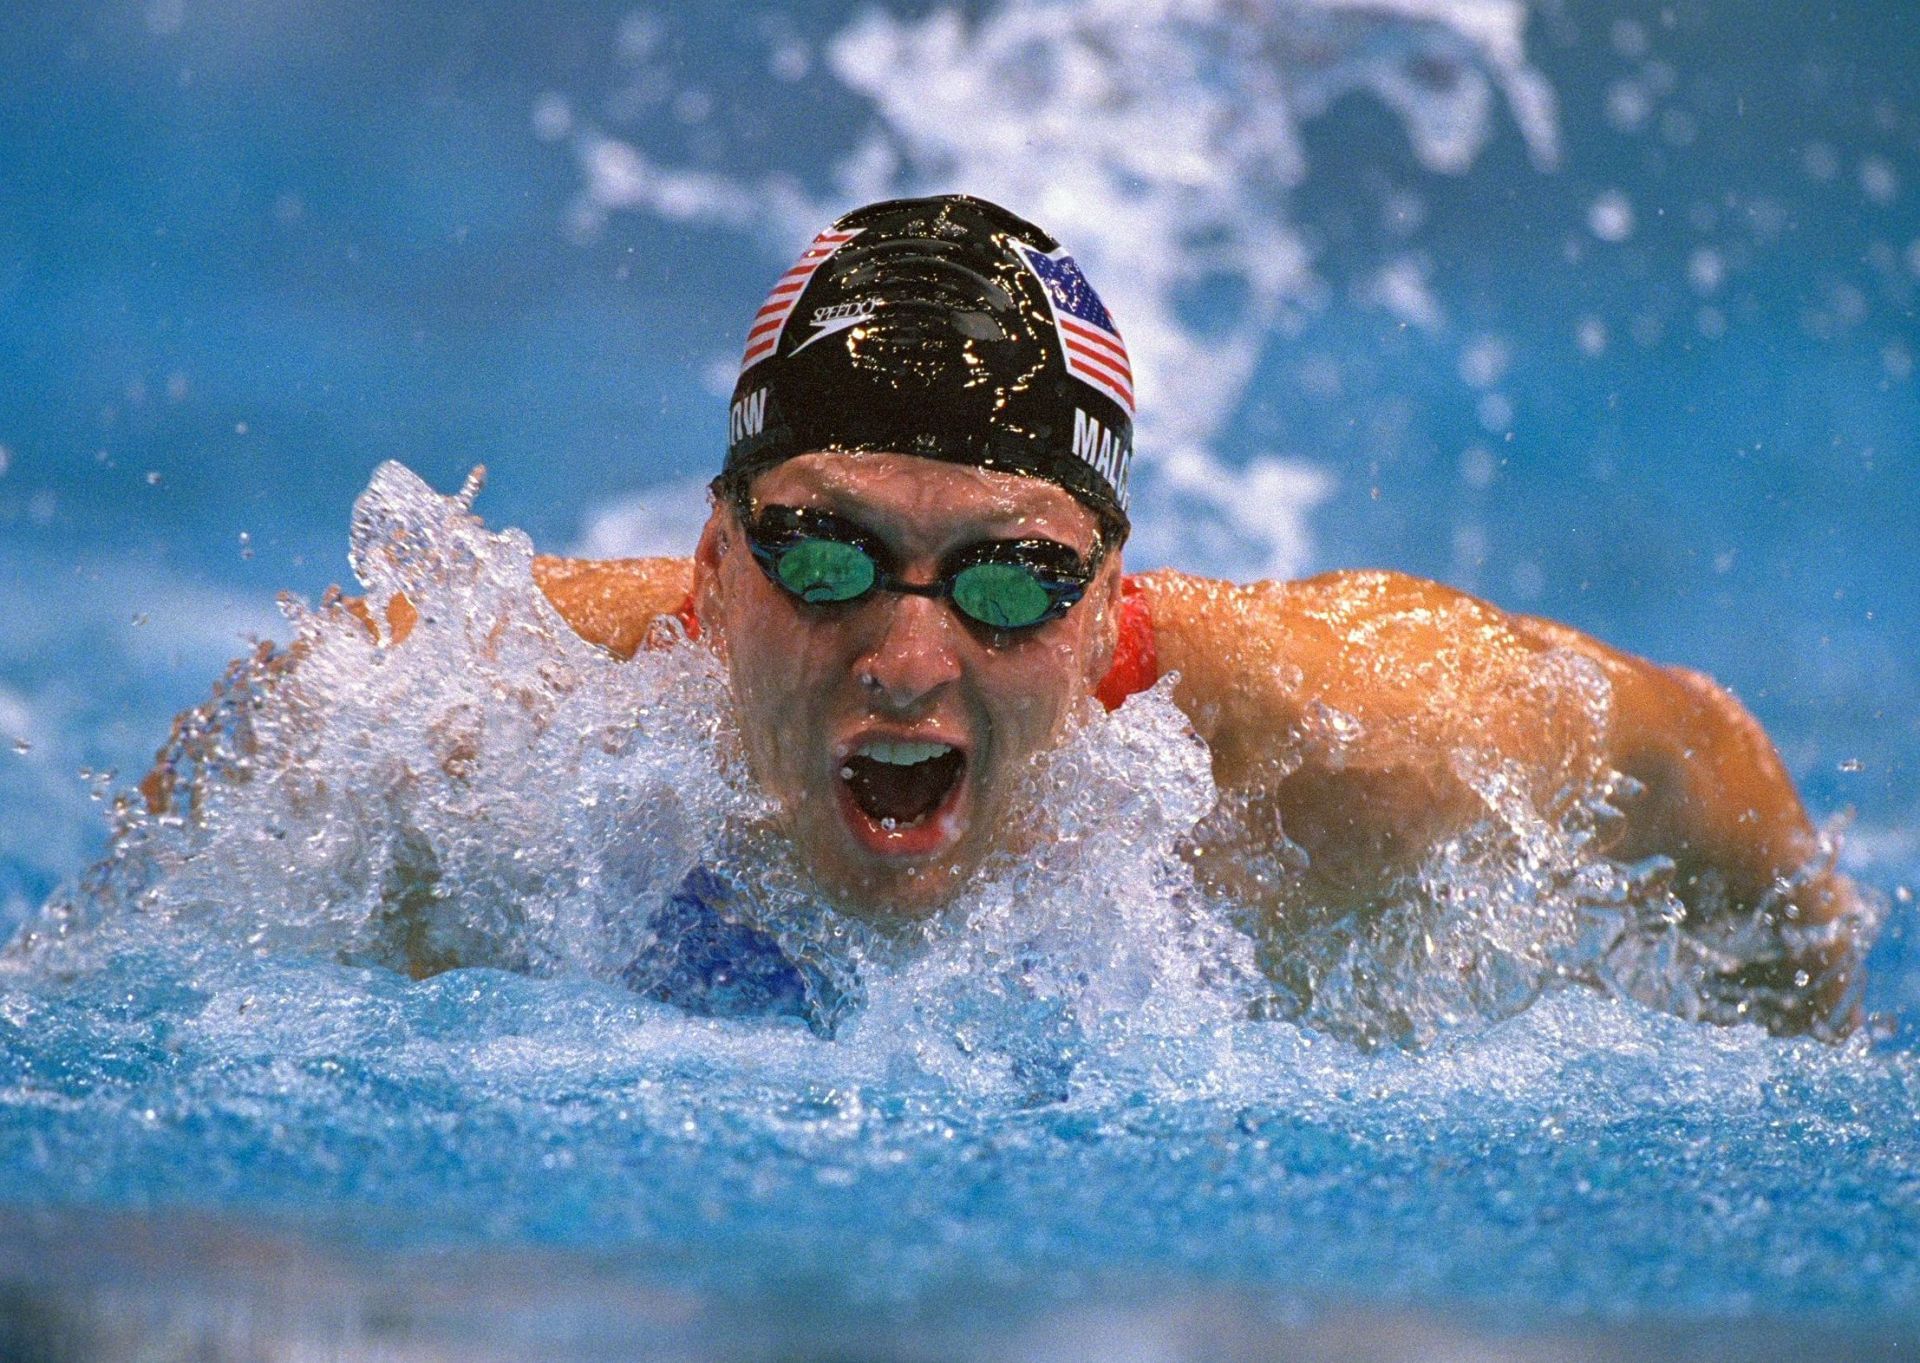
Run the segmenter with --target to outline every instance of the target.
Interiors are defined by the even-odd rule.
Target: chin
[[[861,853],[832,857],[828,864],[814,866],[813,873],[822,890],[839,906],[862,917],[878,920],[918,920],[928,917],[946,905],[965,883],[979,860],[952,850],[945,856],[907,861],[894,858],[879,859]]]

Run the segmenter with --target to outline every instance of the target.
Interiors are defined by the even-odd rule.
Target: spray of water
[[[615,982],[660,930],[660,910],[693,867],[717,868],[736,887],[733,911],[835,983],[832,1025],[854,1070],[887,1082],[1049,1103],[1119,1083],[1210,1087],[1272,1047],[1275,1016],[1362,1043],[1417,1046],[1515,1014],[1555,985],[1577,979],[1690,1016],[1738,1017],[1728,966],[1778,951],[1779,933],[1727,927],[1711,943],[1689,932],[1659,867],[1621,867],[1592,850],[1618,782],[1601,769],[1574,772],[1544,801],[1524,774],[1465,749],[1449,758],[1485,815],[1360,908],[1294,900],[1278,915],[1218,899],[1195,882],[1193,852],[1251,813],[1217,803],[1207,753],[1161,684],[1110,716],[1091,706],[1069,739],[1026,776],[1032,850],[990,861],[948,908],[911,928],[879,931],[818,895],[744,766],[722,675],[711,654],[666,623],[631,662],[618,661],[577,637],[534,584],[526,536],[488,530],[470,509],[477,484],[446,498],[391,463],[377,472],[353,512],[352,563],[366,589],[366,617],[331,597],[315,609],[286,603],[293,640],[238,661],[207,703],[182,716],[143,797],[122,798],[111,854],[33,923],[11,951],[10,969],[91,970],[129,950],[315,958],[418,975],[475,967]],[[1531,709],[1570,725],[1604,725],[1610,700],[1604,678],[1581,658],[1552,652],[1525,679]],[[1351,719],[1325,713],[1299,741],[1335,750],[1363,739]],[[403,644],[372,624],[403,593],[420,618]],[[1273,875],[1285,878],[1288,843],[1275,828]]]
[[[828,80],[871,110],[850,143],[797,147],[805,159],[767,168],[756,143],[725,144],[716,128],[702,128],[706,154],[689,160],[653,132],[621,126],[680,88],[663,18],[641,15],[621,31],[622,73],[603,122],[578,119],[557,95],[535,110],[535,129],[573,147],[584,181],[571,221],[586,236],[623,211],[768,237],[776,255],[788,255],[837,213],[871,199],[958,190],[993,198],[1033,218],[1072,247],[1121,323],[1142,397],[1135,479],[1137,563],[1177,563],[1224,575],[1290,576],[1311,560],[1308,514],[1333,491],[1325,470],[1275,451],[1221,449],[1221,433],[1243,404],[1270,345],[1331,296],[1291,204],[1308,171],[1305,127],[1349,92],[1376,98],[1396,115],[1420,164],[1439,174],[1467,171],[1506,112],[1541,168],[1560,156],[1553,93],[1524,52],[1529,6],[1517,0],[1105,0],[1069,5],[1043,0],[1004,0],[973,13],[949,6],[909,19],[872,8],[837,30],[815,58],[793,33],[775,35],[772,74],[808,100]],[[1439,315],[1418,259],[1393,260],[1363,295],[1422,325]],[[637,537],[653,528],[639,505],[623,512]],[[829,186],[808,189],[824,160],[832,165]],[[705,107],[695,91],[679,112],[691,118]],[[593,534],[633,548],[602,521]]]

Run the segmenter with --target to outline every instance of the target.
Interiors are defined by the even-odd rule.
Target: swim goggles
[[[791,595],[811,604],[850,603],[879,590],[950,600],[966,620],[995,631],[1025,630],[1059,617],[1080,600],[1105,554],[1105,540],[1098,541],[1090,561],[1060,542],[1043,539],[989,540],[960,548],[941,563],[934,581],[922,585],[899,578],[891,555],[875,535],[836,514],[819,509],[769,505],[756,514],[744,493],[735,498],[749,549],[768,578]]]

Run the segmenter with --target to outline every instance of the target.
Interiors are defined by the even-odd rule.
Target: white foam
[[[65,969],[104,968],[147,951],[229,989],[233,950],[418,971],[482,967],[614,982],[655,937],[656,914],[693,866],[713,867],[731,882],[737,910],[846,998],[844,1047],[811,1059],[793,1023],[723,1025],[678,1018],[619,993],[611,1006],[661,1054],[709,1058],[713,1047],[750,1065],[830,1065],[854,1082],[926,1085],[1027,1104],[1108,1086],[1203,1090],[1253,1074],[1268,1083],[1273,1052],[1310,1044],[1255,1014],[1276,1011],[1353,1040],[1426,1045],[1518,1013],[1569,977],[1693,1016],[1732,1005],[1712,973],[1751,948],[1736,921],[1709,940],[1679,933],[1663,867],[1616,867],[1588,851],[1612,786],[1604,770],[1571,773],[1559,805],[1537,809],[1520,774],[1465,747],[1450,755],[1457,777],[1481,797],[1486,813],[1359,917],[1302,901],[1273,916],[1201,895],[1184,852],[1245,812],[1216,809],[1208,755],[1171,699],[1170,678],[1110,715],[1091,703],[1069,739],[1026,772],[1018,836],[940,914],[908,930],[885,932],[840,912],[812,887],[772,808],[747,777],[720,668],[708,650],[668,634],[625,664],[578,638],[533,583],[531,543],[518,531],[489,532],[460,497],[437,496],[401,465],[383,465],[353,509],[352,558],[375,619],[402,593],[420,616],[405,642],[382,641],[343,607],[288,605],[292,644],[243,659],[209,702],[183,717],[162,758],[174,786],[168,813],[122,804],[110,857],[51,905],[14,966],[60,951]],[[1605,727],[1611,697],[1604,677],[1584,658],[1545,654],[1514,701],[1567,726]],[[1288,739],[1332,765],[1366,734],[1353,719],[1322,707]],[[485,984],[434,986],[492,998]],[[761,1055],[768,1028],[792,1036]],[[285,1025],[307,1028],[302,1004]]]
[[[25,698],[0,685],[0,760],[4,760],[10,748],[19,756],[30,755],[35,745],[42,743],[41,730]]]
[[[1360,288],[1359,297],[1362,301],[1379,307],[1407,324],[1428,332],[1437,332],[1444,328],[1446,320],[1444,312],[1429,283],[1430,263],[1422,256],[1407,253],[1389,262]]]
[[[767,236],[783,258],[834,215],[860,201],[960,189],[1005,203],[1053,230],[1081,258],[1127,337],[1142,400],[1134,479],[1141,506],[1192,499],[1196,450],[1222,479],[1207,499],[1223,504],[1250,490],[1224,472],[1249,460],[1219,447],[1220,433],[1242,402],[1277,324],[1324,293],[1308,247],[1290,220],[1289,195],[1307,174],[1302,127],[1347,92],[1366,92],[1394,109],[1424,166],[1456,174],[1473,164],[1504,106],[1542,167],[1559,157],[1552,91],[1525,58],[1526,5],[1517,0],[1301,0],[1251,7],[1224,0],[1098,0],[1074,6],[1005,0],[976,15],[945,7],[911,20],[867,9],[823,45],[827,72],[871,105],[874,123],[851,144],[835,149],[833,191],[808,195],[786,176],[671,166],[636,142],[591,129],[575,142],[586,183],[574,216],[586,230],[627,208]],[[1302,475],[1284,481],[1304,498],[1272,519],[1273,533],[1242,525],[1257,543],[1216,562],[1204,525],[1181,538],[1180,557],[1205,572],[1252,562],[1291,572],[1310,557],[1307,516],[1323,484]],[[1418,268],[1404,260],[1381,276],[1366,298],[1425,328],[1444,321]],[[1240,302],[1196,327],[1182,317],[1181,300],[1196,287],[1229,282]],[[671,83],[672,72],[648,55],[635,87]],[[1250,478],[1271,491],[1271,465]]]
[[[1234,577],[1282,579],[1298,575],[1312,563],[1313,543],[1309,517],[1334,491],[1336,481],[1324,469],[1300,460],[1260,453],[1239,467],[1229,466],[1202,445],[1188,444],[1164,449],[1157,465],[1158,475],[1135,491],[1134,528],[1126,549],[1128,565],[1135,569],[1164,565]],[[1205,545],[1203,561],[1196,565],[1194,545]]]

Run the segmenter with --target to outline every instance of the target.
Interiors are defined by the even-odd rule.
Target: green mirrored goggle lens
[[[948,570],[934,583],[916,585],[897,579],[884,569],[876,550],[855,532],[843,536],[838,526],[803,527],[804,519],[833,520],[809,509],[769,508],[770,527],[749,529],[749,543],[762,568],[786,591],[809,604],[849,603],[863,598],[876,589],[950,599],[957,610],[973,623],[997,630],[1021,630],[1056,617],[1079,599],[1086,575],[1073,551],[1046,542],[981,545],[967,552],[975,560]],[[1003,556],[984,556],[997,547]]]
[[[861,596],[875,586],[877,565],[867,553],[856,545],[825,539],[804,539],[792,545],[779,555],[777,569],[779,580],[787,589],[809,603],[845,602]]]
[[[989,562],[971,565],[960,571],[952,580],[951,595],[956,606],[974,620],[994,628],[1019,628],[1035,624],[1047,615],[1053,606],[1049,594],[1031,570],[1021,565]]]

